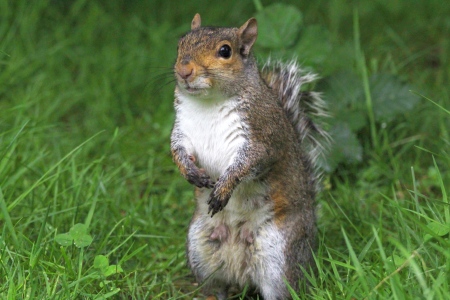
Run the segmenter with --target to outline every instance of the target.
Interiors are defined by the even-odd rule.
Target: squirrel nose
[[[182,65],[177,68],[177,72],[180,77],[185,80],[186,80],[193,75],[194,71],[193,67],[190,65]]]

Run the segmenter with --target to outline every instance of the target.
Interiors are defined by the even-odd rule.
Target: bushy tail
[[[321,98],[320,93],[307,91],[301,91],[302,85],[309,83],[317,79],[317,75],[305,71],[300,68],[295,60],[285,63],[278,61],[273,62],[269,59],[264,65],[261,70],[261,74],[267,85],[277,92],[282,105],[288,117],[298,134],[300,139],[307,149],[311,161],[314,165],[318,157],[323,154],[326,146],[330,141],[330,135],[312,118],[323,117],[328,117],[325,107],[325,103]]]

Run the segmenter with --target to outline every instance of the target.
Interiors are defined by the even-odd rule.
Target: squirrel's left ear
[[[248,56],[250,52],[251,48],[256,40],[257,36],[257,22],[255,18],[250,18],[246,23],[239,28],[238,34],[240,38],[242,44],[240,50],[241,55]]]
[[[191,23],[191,30],[194,30],[200,27],[201,25],[201,19],[200,14],[197,13],[194,17]]]

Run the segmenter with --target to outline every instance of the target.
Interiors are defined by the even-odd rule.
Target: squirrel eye
[[[219,50],[218,53],[219,56],[226,59],[230,58],[231,56],[232,51],[230,46],[225,44],[226,45],[222,45]]]

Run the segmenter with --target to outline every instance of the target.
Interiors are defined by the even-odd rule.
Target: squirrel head
[[[177,82],[177,86],[180,91],[186,94],[197,95],[207,95],[212,91],[228,95],[232,95],[237,84],[240,86],[244,84],[249,63],[251,65],[253,61],[251,54],[251,49],[257,37],[257,24],[256,19],[252,18],[239,28],[207,27],[201,27],[201,18],[199,14],[196,14],[191,23],[191,31],[180,38],[178,45],[178,54],[174,69]]]

